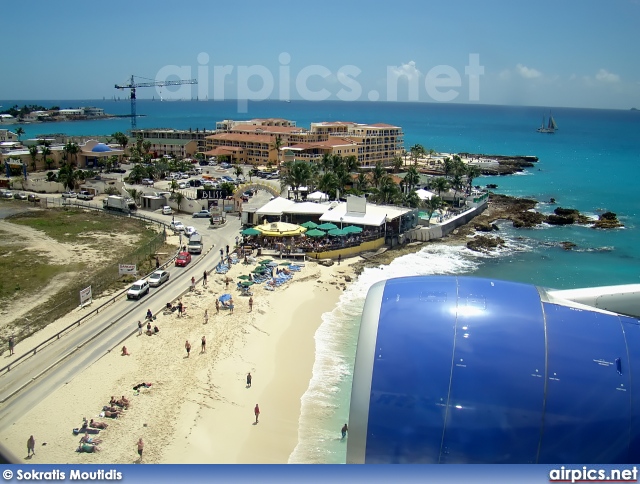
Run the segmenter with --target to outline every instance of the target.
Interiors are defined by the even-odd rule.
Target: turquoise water
[[[640,205],[637,188],[640,171],[640,112],[553,108],[553,115],[560,128],[554,136],[535,132],[547,110],[525,107],[401,103],[270,101],[249,104],[249,114],[238,115],[236,101],[204,102],[164,102],[138,101],[138,112],[148,116],[138,119],[138,127],[214,128],[217,120],[262,117],[285,117],[307,128],[312,121],[349,120],[359,122],[383,122],[404,127],[406,148],[418,142],[437,151],[453,152],[464,151],[491,154],[525,154],[538,156],[540,161],[524,174],[506,177],[480,178],[475,184],[497,183],[499,193],[533,198],[541,202],[539,210],[549,212],[555,208],[545,203],[553,196],[560,206],[577,209],[594,217],[606,210],[615,212],[625,225],[624,229],[601,231],[586,227],[543,227],[532,229],[514,229],[507,223],[500,223],[500,234],[507,242],[506,248],[489,255],[476,254],[463,248],[432,244],[418,253],[398,258],[388,266],[367,270],[343,293],[335,311],[323,315],[323,322],[316,335],[316,359],[313,378],[303,400],[299,431],[299,444],[291,456],[290,462],[345,463],[346,442],[340,440],[340,428],[348,419],[352,370],[358,332],[359,316],[368,288],[374,283],[385,278],[417,274],[467,274],[530,283],[559,289],[597,285],[640,283],[640,260],[637,247],[640,236]],[[121,118],[101,121],[24,125],[27,136],[45,133],[106,134],[129,129],[130,119]],[[95,105],[115,114],[129,113],[129,102],[75,101],[27,101],[31,103],[66,106]],[[559,245],[563,240],[578,244],[575,250],[565,251]],[[0,101],[5,107],[22,101]]]

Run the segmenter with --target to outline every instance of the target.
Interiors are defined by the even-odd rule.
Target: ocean
[[[625,225],[622,229],[600,230],[579,226],[515,229],[505,222],[499,224],[501,237],[507,241],[506,247],[490,254],[479,254],[464,248],[432,243],[416,253],[397,258],[391,264],[365,270],[343,293],[335,309],[323,315],[323,321],[316,334],[316,360],[309,388],[302,399],[302,412],[299,424],[299,443],[288,460],[293,463],[345,463],[347,442],[340,439],[340,429],[348,419],[352,372],[359,326],[359,318],[368,289],[374,283],[387,278],[411,275],[444,274],[468,275],[516,281],[559,289],[600,285],[640,283],[640,258],[637,247],[640,240],[640,203],[637,191],[640,170],[640,111],[520,107],[427,103],[268,101],[249,103],[249,113],[238,114],[237,101],[158,101],[138,100],[139,128],[166,127],[182,129],[214,129],[218,120],[278,117],[294,120],[304,128],[316,121],[385,122],[403,127],[407,149],[417,143],[440,152],[464,152],[513,155],[536,155],[540,161],[520,175],[476,178],[474,184],[496,183],[498,193],[539,200],[538,210],[550,213],[555,206],[547,202],[554,197],[559,206],[576,209],[595,218],[605,211],[614,211]],[[117,118],[108,120],[24,125],[26,136],[55,133],[105,135],[130,129],[130,118]],[[61,107],[98,106],[113,114],[128,114],[129,101],[0,101],[0,105],[26,104],[57,105]],[[560,130],[554,135],[536,133],[543,117],[551,111]],[[576,243],[575,250],[564,250],[560,245],[564,240]]]

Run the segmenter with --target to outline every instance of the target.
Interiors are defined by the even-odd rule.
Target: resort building
[[[0,129],[0,142],[9,142],[18,141],[18,137],[17,134],[7,129]]]
[[[201,152],[206,150],[206,142],[205,138],[215,133],[215,131],[203,129],[204,130],[195,129],[181,130],[166,128],[154,128],[152,129],[138,129],[132,130],[131,134],[134,139],[141,135],[144,140],[154,142],[158,140],[157,144],[163,144],[159,141],[166,140],[179,140],[196,141],[197,152]]]
[[[160,139],[148,138],[143,141],[152,143],[149,151],[155,159],[164,155],[171,156],[175,158],[187,158],[193,156],[198,150],[198,146],[196,140],[190,139],[173,139],[169,138],[165,139]],[[130,152],[130,148],[136,144],[136,138],[130,138],[127,148]]]
[[[0,125],[5,124],[15,124],[19,121],[15,117],[9,114],[0,114]]]
[[[206,137],[207,156],[227,156],[233,162],[261,165],[295,160],[320,161],[324,155],[331,154],[346,156],[355,156],[363,167],[374,166],[378,161],[386,166],[391,165],[396,156],[401,156],[403,149],[403,133],[400,127],[380,123],[370,125],[351,122],[332,122],[312,123],[310,130],[296,126],[295,122],[277,118],[243,121],[224,120],[216,124],[217,130],[216,134]],[[280,152],[276,148],[279,142]]]

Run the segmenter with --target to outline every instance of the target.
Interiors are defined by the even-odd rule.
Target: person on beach
[[[206,287],[207,283],[207,278],[208,276],[206,270],[203,273],[203,286]]]
[[[183,307],[182,302],[180,299],[177,306],[178,308],[178,317],[182,317]]]
[[[341,430],[342,438],[343,440],[346,436],[348,431],[348,427],[346,423],[345,423]]]
[[[229,310],[230,310],[229,314],[233,314],[234,307],[234,303],[232,298],[230,299],[229,300]]]
[[[190,291],[193,292],[195,289],[195,278],[193,275],[191,279]]]
[[[204,316],[204,323],[205,325],[208,324],[208,309],[205,309]]]
[[[249,302],[250,313],[252,311],[253,303],[253,299],[254,298],[250,297]]]
[[[147,324],[146,331],[147,329],[147,334],[151,334],[151,329],[152,331],[150,320]]]
[[[220,249],[221,261],[224,259],[224,252],[222,248]]]
[[[155,325],[153,329],[154,334],[157,334],[159,331],[159,329],[157,325]]]
[[[143,329],[143,325],[142,321],[139,320],[138,323],[138,335],[142,335]]]
[[[102,429],[106,429],[108,426],[108,424],[103,422],[96,422],[92,419],[91,418],[89,425],[90,428]]]
[[[246,387],[249,388],[251,387],[252,383],[252,376],[250,372],[249,372],[246,377]]]
[[[28,455],[28,459],[31,455],[35,456],[35,440],[33,436],[34,435],[31,435],[27,442]]]
[[[150,309],[148,309],[146,315],[146,319],[150,320],[154,318],[153,317],[152,313]]]
[[[160,262],[158,256],[156,256],[155,261],[156,265],[156,269],[159,269],[160,265]]]
[[[258,404],[256,404],[254,410],[255,418],[255,422],[257,425],[258,421],[259,415],[260,414],[260,410]]]
[[[201,353],[207,352],[206,351],[206,337],[207,336],[203,335],[201,341]]]
[[[144,443],[142,438],[139,438],[138,442],[137,443],[137,450],[139,457],[139,462],[142,462],[142,459],[144,447]]]
[[[187,340],[185,344],[185,348],[187,353],[187,358],[189,358],[190,354],[191,346],[188,340]]]
[[[229,245],[226,245],[226,254],[228,257],[229,253]]]
[[[15,339],[13,335],[11,337],[10,335],[8,342],[9,346],[10,356],[13,355],[14,355]]]
[[[124,347],[123,345],[122,350],[122,356],[130,356],[130,354],[125,345]]]
[[[219,314],[219,300],[217,299],[215,300],[216,314]]]
[[[338,257],[338,265],[340,265],[341,261],[341,254],[339,254]]]

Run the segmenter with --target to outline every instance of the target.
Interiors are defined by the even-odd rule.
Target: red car
[[[177,257],[175,262],[175,266],[179,266],[184,267],[190,263],[191,261],[191,254],[187,252],[180,252]]]

